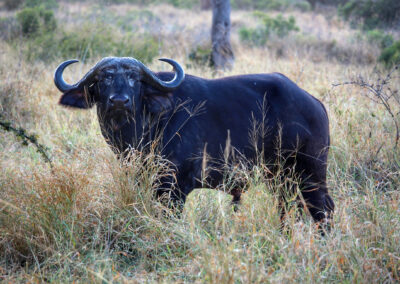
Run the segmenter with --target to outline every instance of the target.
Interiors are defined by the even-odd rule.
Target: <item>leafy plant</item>
[[[384,31],[378,29],[375,29],[367,31],[366,35],[369,42],[373,43],[377,43],[381,48],[386,48],[393,44],[394,40],[392,35],[384,33]]]
[[[55,30],[57,26],[56,20],[54,14],[52,10],[49,10],[42,7],[36,7],[32,8],[28,7],[18,12],[17,17],[18,23],[20,24],[22,33],[25,36],[35,37],[42,32],[50,32]]]
[[[259,46],[265,45],[265,44],[271,35],[275,35],[280,38],[282,38],[288,35],[294,31],[300,31],[296,24],[294,16],[290,16],[287,20],[280,14],[274,18],[260,11],[257,11],[253,13],[257,17],[262,20],[263,24],[262,26],[255,28],[249,28],[243,27],[239,30],[239,34],[241,41],[246,42]]]
[[[299,31],[299,29],[296,25],[295,19],[292,15],[287,19],[284,18],[281,14],[274,18],[271,17],[266,14],[260,12],[256,12],[255,15],[260,18],[263,21],[267,34],[276,34],[279,38],[287,36],[290,32],[295,31]]]
[[[378,27],[390,26],[400,19],[400,13],[398,12],[400,9],[400,2],[397,0],[365,0],[367,1],[350,0],[339,8],[339,13],[344,19],[349,20],[355,25],[359,22],[363,28],[367,30],[372,29]]]
[[[266,44],[268,36],[269,36],[263,28],[251,28],[241,27],[239,31],[239,36],[241,41],[246,43],[250,43],[255,45],[258,46],[262,46]]]
[[[39,31],[40,27],[40,17],[38,12],[37,9],[33,8],[25,8],[17,14],[17,19],[21,27],[22,33],[22,34],[27,36],[35,34]]]
[[[209,65],[211,61],[211,53],[212,51],[211,46],[201,46],[201,45],[192,49],[189,55],[189,59],[194,63],[198,65]]]
[[[380,56],[378,60],[382,62],[388,67],[392,67],[393,65],[400,64],[400,41],[396,41],[395,43],[388,47],[387,47],[382,51]]]
[[[25,7],[32,7],[30,8],[40,7],[44,9],[53,9],[58,7],[58,5],[57,0],[25,0]]]
[[[298,1],[294,0],[232,0],[231,2],[233,8],[236,9],[262,10],[275,10],[282,11],[287,9],[292,8],[298,9],[304,11],[309,10],[311,6],[307,1],[302,0]]]
[[[108,27],[97,24],[85,24],[80,30],[51,32],[44,32],[28,41],[24,50],[25,55],[28,60],[33,61],[39,59],[39,60],[48,61],[58,57],[67,58],[82,58],[86,59],[95,57],[112,56],[132,56],[140,60],[145,63],[149,63],[159,52],[160,43],[155,37],[147,34],[140,34],[128,33],[124,35],[120,35],[116,36]]]

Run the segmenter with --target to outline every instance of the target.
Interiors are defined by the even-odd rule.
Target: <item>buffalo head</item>
[[[175,77],[170,81],[164,81],[160,79],[141,62],[133,58],[123,57],[124,58],[111,57],[107,57],[98,62],[80,81],[72,85],[67,84],[63,78],[63,71],[69,65],[78,62],[78,60],[69,60],[61,63],[55,71],[54,80],[56,86],[63,94],[60,100],[60,104],[66,106],[86,109],[91,107],[96,104],[99,116],[109,124],[113,125],[114,130],[120,129],[123,126],[131,119],[135,120],[136,114],[140,115],[145,108],[150,112],[159,112],[163,109],[168,106],[168,93],[176,89],[183,82],[185,75],[181,66],[175,60],[162,58],[160,60],[168,63],[173,66],[175,73]],[[149,94],[143,89],[150,88],[157,91]]]

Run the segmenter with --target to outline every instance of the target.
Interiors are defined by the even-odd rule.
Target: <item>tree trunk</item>
[[[230,21],[230,0],[212,0],[213,17],[212,20],[212,50],[211,63],[216,70],[221,70],[232,69],[234,62],[234,56],[230,42],[230,30],[231,26]]]

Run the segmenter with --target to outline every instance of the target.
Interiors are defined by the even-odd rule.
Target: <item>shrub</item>
[[[264,13],[256,12],[256,16],[260,17],[264,23],[265,29],[266,27],[267,34],[271,34],[273,33],[275,34],[279,37],[283,37],[287,36],[290,32],[295,31],[299,31],[299,29],[296,25],[295,18],[291,15],[287,21],[282,15],[278,15],[278,16],[274,18],[270,17]]]
[[[31,8],[40,7],[44,9],[53,9],[58,7],[58,5],[57,0],[25,0],[25,6]]]
[[[86,59],[94,57],[115,56],[132,56],[140,60],[145,63],[149,63],[159,52],[159,42],[152,36],[145,34],[140,35],[129,33],[123,36],[115,35],[110,28],[96,24],[86,24],[79,30],[68,32],[59,30],[56,34],[52,32],[45,32],[27,41],[25,52],[26,58],[31,61],[38,60],[49,61],[58,57],[67,58],[82,58]]]
[[[270,36],[274,34],[280,38],[287,36],[290,32],[295,31],[300,31],[296,24],[294,16],[290,16],[289,19],[285,19],[282,15],[278,15],[277,17],[273,18],[262,12],[257,11],[253,14],[262,20],[263,26],[256,28],[248,28],[244,27],[239,30],[239,34],[241,41],[245,42],[249,42],[252,44],[260,46],[265,44]]]
[[[102,0],[103,3],[108,4],[117,4],[128,3],[142,5],[146,5],[154,3],[167,3],[179,8],[191,8],[198,4],[198,0]]]
[[[307,1],[303,0],[232,0],[231,3],[233,8],[236,9],[262,10],[277,10],[282,11],[291,8],[299,9],[303,11],[309,10],[311,6]]]
[[[37,9],[33,8],[25,8],[17,14],[17,19],[21,27],[22,34],[26,36],[35,34],[39,32],[40,26],[40,17]]]
[[[199,1],[195,0],[168,0],[165,2],[167,2],[175,7],[181,8],[185,8],[188,9],[192,8],[199,3],[196,3]]]
[[[299,2],[296,2],[294,5],[295,8],[303,12],[310,11],[311,9],[312,8],[310,3],[308,2],[303,1]]]
[[[43,21],[43,29],[47,31],[53,31],[57,28],[57,24],[53,11],[51,10],[40,9],[40,15]]]
[[[41,32],[47,32],[56,30],[57,24],[52,10],[48,10],[42,7],[36,7],[32,8],[28,7],[20,11],[17,15],[17,19],[21,27],[22,34],[25,36],[35,37]]]
[[[310,4],[312,8],[315,8],[317,4],[328,5],[336,5],[345,3],[349,0],[307,0],[309,4]]]
[[[189,60],[195,64],[204,66],[209,64],[210,66],[212,49],[210,45],[202,46],[201,45],[192,49],[190,53],[189,54]]]
[[[392,67],[393,65],[400,64],[400,41],[396,41],[395,43],[390,46],[385,48],[382,52],[379,58],[379,61],[384,63],[386,67]]]
[[[369,42],[378,44],[381,48],[385,48],[388,47],[393,44],[394,40],[392,35],[388,34],[385,34],[382,30],[376,29],[371,30],[367,31],[366,35]]]
[[[239,36],[241,41],[243,42],[247,42],[253,44],[257,46],[262,46],[266,44],[268,36],[265,29],[263,28],[249,28],[243,27],[239,29]]]
[[[344,19],[349,20],[355,25],[359,22],[364,29],[369,30],[378,27],[390,26],[396,23],[400,18],[400,1],[396,0],[369,0],[365,1],[351,0],[339,7],[339,13]]]
[[[150,4],[155,2],[155,0],[103,0],[101,1],[105,4],[117,4],[128,3],[141,5],[145,5]]]
[[[59,55],[64,58],[89,58],[100,55],[105,55],[103,56],[111,55],[115,42],[112,31],[106,27],[98,27],[94,25],[84,25],[81,30],[62,33],[61,37],[54,39],[57,43],[54,52],[56,57]]]

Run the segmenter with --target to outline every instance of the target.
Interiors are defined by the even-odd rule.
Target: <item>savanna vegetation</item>
[[[69,1],[36,0],[16,1],[2,0],[0,10],[0,282],[142,282],[281,283],[294,282],[395,283],[400,281],[400,153],[399,149],[400,73],[396,67],[400,62],[400,34],[398,1],[373,1],[375,9],[385,8],[382,13],[367,13],[368,5],[362,6],[363,1],[334,0],[335,7],[321,1],[232,0],[231,41],[236,58],[233,70],[214,72],[209,65],[211,12],[200,10],[200,4],[193,0]],[[53,83],[53,71],[60,62],[76,57],[82,62],[64,72],[67,82],[76,82],[101,58],[108,55],[136,57],[155,71],[165,70],[166,66],[155,58],[170,57],[181,63],[187,73],[209,78],[248,73],[282,72],[325,104],[330,118],[331,142],[328,170],[329,189],[336,205],[331,231],[322,236],[308,214],[295,206],[297,196],[289,196],[285,218],[281,220],[280,197],[296,179],[268,178],[268,170],[261,162],[250,169],[237,166],[227,173],[220,190],[198,189],[190,195],[181,216],[152,197],[161,176],[172,174],[168,169],[169,162],[155,152],[146,154],[133,150],[126,161],[119,161],[101,136],[95,110],[86,111],[70,110],[58,106],[59,93]],[[231,197],[224,193],[238,180],[244,183],[246,192],[237,212],[230,206]]]

